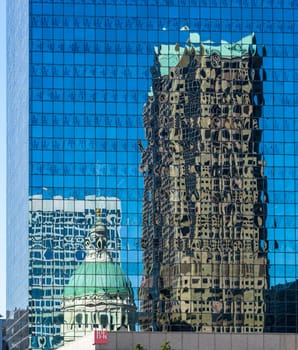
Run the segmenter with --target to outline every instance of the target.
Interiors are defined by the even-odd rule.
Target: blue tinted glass
[[[115,331],[123,327],[132,330],[189,330],[200,332],[259,333],[265,332],[297,332],[297,325],[289,310],[288,290],[296,290],[297,268],[296,228],[297,130],[297,8],[295,1],[259,0],[225,0],[121,1],[62,1],[30,0],[30,66],[29,77],[30,99],[29,152],[30,164],[29,283],[32,288],[29,301],[31,347],[49,349],[58,347],[97,327]],[[105,286],[95,287],[95,297],[104,291],[123,304],[115,303],[115,313],[96,314],[98,305],[87,312],[89,275],[97,275],[88,264],[93,256],[104,256],[102,263],[94,262],[95,269],[105,269]],[[122,290],[113,295],[111,277],[124,284]],[[77,292],[86,302],[80,311],[75,309]],[[17,122],[13,120],[11,129],[16,129]],[[49,315],[45,322],[39,314]],[[278,313],[288,316],[281,319]]]

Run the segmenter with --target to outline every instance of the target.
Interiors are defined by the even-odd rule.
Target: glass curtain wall
[[[176,0],[146,1],[120,0],[30,0],[30,40],[29,77],[30,91],[29,264],[29,331],[31,348],[51,349],[73,340],[96,328],[110,330],[185,330],[205,332],[255,332],[272,331],[297,332],[297,244],[296,189],[298,75],[298,23],[297,2],[288,0],[212,0],[208,1]]]

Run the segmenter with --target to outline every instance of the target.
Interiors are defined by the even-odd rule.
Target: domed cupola
[[[133,291],[130,282],[119,263],[113,262],[109,254],[106,249],[106,228],[101,219],[100,210],[97,210],[97,218],[94,226],[85,240],[85,244],[87,255],[85,261],[76,267],[68,283],[64,289],[64,295],[61,310],[64,314],[64,342],[71,341],[76,337],[84,335],[95,328],[106,329],[110,331],[125,330],[134,330],[136,321],[136,307],[134,301]]]

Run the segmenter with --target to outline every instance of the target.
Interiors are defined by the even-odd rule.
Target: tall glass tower
[[[297,61],[298,3],[294,0],[139,0],[12,0],[7,2],[7,138],[8,142],[7,235],[7,334],[10,349],[53,349],[84,335],[93,329],[126,330],[178,330],[228,332],[298,331],[297,311],[297,219],[296,214],[297,144]],[[87,300],[110,300],[114,308],[102,307],[101,302],[87,305]],[[83,278],[82,271],[88,271],[89,278]]]

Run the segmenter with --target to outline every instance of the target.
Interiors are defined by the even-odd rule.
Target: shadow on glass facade
[[[136,330],[250,333],[275,332],[297,332],[297,275],[296,160],[298,55],[297,38],[297,2],[268,0],[201,0],[140,1],[128,0],[33,0],[21,1],[8,2],[8,138],[7,337],[11,349],[26,349],[28,340],[32,349],[50,349],[59,347],[89,333],[94,329],[107,329],[111,332]]]

